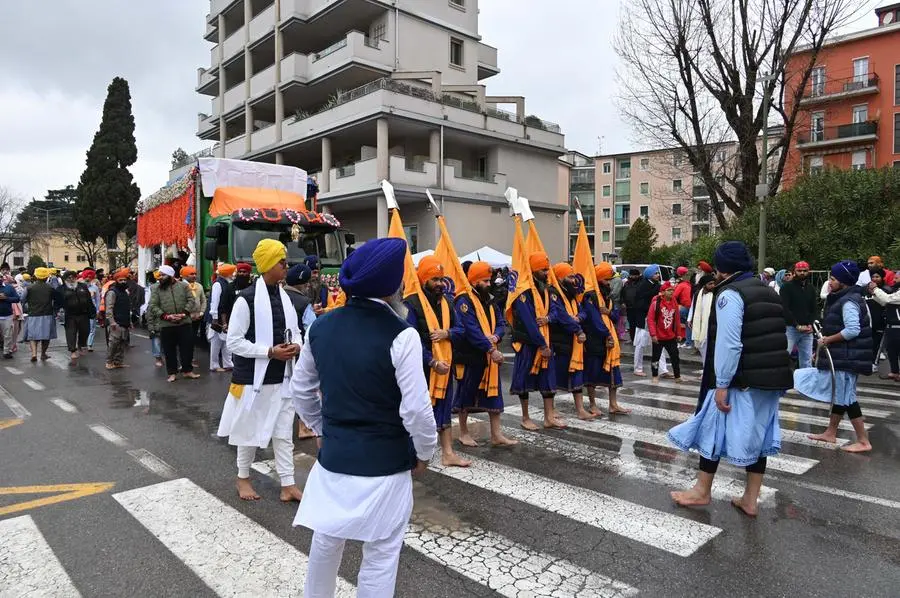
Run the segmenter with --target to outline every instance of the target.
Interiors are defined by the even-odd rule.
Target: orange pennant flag
[[[611,310],[613,302],[605,300],[600,290],[586,229],[579,209],[578,212],[579,230],[573,258],[573,267],[576,273],[584,277],[584,293],[594,291],[596,296],[598,306]],[[601,313],[601,317],[609,332],[614,345],[607,347],[606,356],[603,367],[605,371],[611,372],[612,367],[619,366],[621,361],[621,351],[617,332],[610,315]]]
[[[519,299],[525,291],[531,290],[537,318],[546,318],[549,310],[549,296],[542,296],[537,291],[530,266],[529,255],[534,251],[529,251],[526,241],[523,237],[521,230],[521,217],[517,214],[514,218],[515,226],[512,259],[512,270],[511,275],[515,276],[515,289],[508,295],[506,310],[507,321],[512,324],[514,317],[513,305],[515,301]],[[549,366],[549,359],[544,357],[538,351],[530,373],[535,374]],[[547,346],[550,346],[549,323],[539,327]],[[514,350],[518,351],[521,345],[517,343],[513,343]],[[535,249],[535,251],[543,251],[543,249]],[[536,243],[540,243],[539,238]]]

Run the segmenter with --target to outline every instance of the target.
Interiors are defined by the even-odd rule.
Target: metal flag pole
[[[831,377],[831,405],[835,405],[836,395],[836,377],[833,359],[828,347],[821,342],[824,337],[820,323],[817,319],[813,324],[814,334],[818,344],[814,360],[814,363],[817,367],[822,350],[824,350],[829,362],[829,366]]]

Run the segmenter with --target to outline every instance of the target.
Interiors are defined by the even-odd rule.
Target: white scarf
[[[692,339],[696,342],[701,343],[707,341],[708,327],[708,323],[712,307],[713,293],[701,290],[695,306],[692,322]]]
[[[273,346],[274,338],[272,308],[266,283],[260,275],[255,284],[254,297],[254,313],[255,343]],[[270,359],[267,357],[255,358],[254,369],[253,392],[242,402],[244,411],[249,411],[262,388],[265,375]],[[294,331],[298,329],[297,315],[288,296],[279,285],[278,290],[280,294],[286,329]],[[285,371],[282,389],[285,393],[290,382],[292,371],[293,360],[288,360],[285,365]],[[300,341],[299,337],[291,341],[296,342]]]

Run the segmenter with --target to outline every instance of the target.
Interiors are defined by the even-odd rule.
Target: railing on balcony
[[[798,144],[806,144],[827,142],[866,136],[872,136],[877,135],[877,121],[867,121],[863,122],[833,126],[829,126],[800,133],[797,139]]]
[[[694,185],[692,189],[692,197],[708,197],[710,194],[708,188],[704,185]]]
[[[345,178],[350,177],[355,175],[356,171],[356,163],[335,168],[337,178]]]
[[[620,217],[616,217],[615,220],[615,226],[628,226],[632,223],[631,222],[630,216],[624,216]]]
[[[314,54],[313,53],[312,62],[315,62],[323,58],[340,50],[348,45],[348,40],[346,36],[342,39],[323,50]]]
[[[845,77],[843,78],[827,79],[824,81],[817,81],[811,80],[803,94],[802,100],[807,101],[819,98],[824,98],[834,95],[872,89],[876,90],[879,83],[879,77],[875,74],[870,75]]]

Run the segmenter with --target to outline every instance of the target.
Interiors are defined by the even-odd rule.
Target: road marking
[[[119,447],[127,447],[129,443],[127,439],[105,425],[97,423],[99,424],[90,424],[88,427],[99,436],[105,440]]]
[[[157,538],[215,592],[221,597],[254,596],[302,596],[309,559],[293,546],[188,480],[183,478],[115,494],[113,498],[141,524]],[[339,579],[337,596],[349,598],[356,595],[355,588],[347,581]]]
[[[4,402],[17,418],[24,419],[29,418],[31,414],[23,405],[14,398],[12,396],[6,389],[0,386],[0,399]]]
[[[843,497],[900,510],[900,502],[882,498],[870,496],[840,489],[816,484],[807,482],[795,481],[794,483],[799,486],[808,489]]]
[[[45,386],[39,382],[31,378],[23,378],[21,381],[32,389],[36,391],[40,391],[45,390]]]
[[[107,491],[113,487],[114,483],[93,482],[87,483],[44,485],[0,487],[0,495],[40,494],[55,493],[55,495],[0,507],[0,516],[48,505],[72,500]]]
[[[639,441],[663,447],[672,448],[666,436],[666,432],[608,420],[595,420],[585,421],[574,419],[568,419],[567,423],[570,428],[605,434],[627,440]],[[805,473],[818,464],[818,460],[784,454],[767,457],[767,468],[773,470],[799,475]],[[521,407],[516,405],[505,406],[505,413],[510,415],[521,416]]]
[[[68,413],[77,413],[78,411],[77,407],[71,403],[62,398],[57,397],[55,398],[51,398],[49,401],[58,407],[62,410]]]
[[[147,339],[151,338],[147,335],[142,334],[135,332],[131,332],[131,335]]]
[[[428,468],[446,476],[501,495],[512,498],[568,518],[683,557],[689,556],[723,531],[716,527],[693,521],[594,491],[561,482],[468,455],[474,466],[467,468],[443,467],[438,456]]]
[[[8,367],[8,366],[4,368],[11,374],[17,376],[23,375],[23,371],[17,368],[13,367]]]
[[[24,419],[14,418],[12,419],[0,419],[0,430],[12,427],[20,424],[24,422]]]
[[[696,405],[696,397],[699,393],[699,387],[662,380],[655,384],[648,380],[639,380],[633,382],[633,384],[664,388],[691,391],[695,393],[693,400]],[[788,405],[830,411],[831,405],[827,403],[816,401],[809,399],[794,399],[783,397],[779,401],[780,405]],[[892,416],[893,412],[884,410],[870,409],[866,406],[865,415],[878,418],[886,418]],[[877,399],[861,398],[862,402],[867,404],[886,404],[890,406],[900,406],[900,402],[896,401],[889,401]],[[788,391],[789,394],[803,396],[793,391]]]
[[[148,470],[164,478],[172,478],[176,477],[176,473],[174,469],[164,461],[146,449],[141,448],[127,451],[129,455],[133,457],[139,463]]]
[[[81,596],[32,518],[29,514],[0,521],[0,537],[4,538],[0,545],[0,596],[34,596],[68,598],[77,598]]]
[[[828,425],[829,421],[829,417],[784,411],[779,411],[779,419],[785,422],[813,425],[824,427]],[[673,403],[695,407],[698,399],[675,395],[660,393],[641,393],[632,395],[622,394],[619,398],[629,397]],[[839,425],[839,429],[851,431],[853,430],[852,424],[847,420],[842,420]],[[866,429],[871,429],[874,424],[866,423]],[[781,399],[779,404],[784,404],[787,399]]]
[[[465,577],[508,597],[531,596],[568,596],[625,597],[637,594],[637,590],[623,583],[583,568],[567,560],[537,551],[498,534],[463,522],[441,511],[435,517],[430,514],[431,508],[415,507],[404,541],[407,547]],[[265,460],[252,463],[252,469],[278,482],[274,460]],[[296,457],[315,458],[303,453],[295,453]]]

